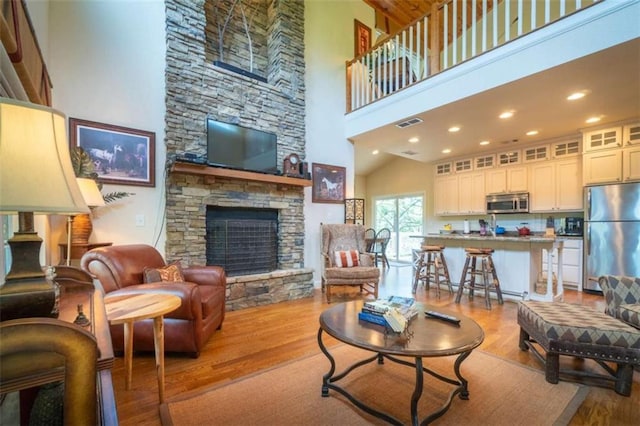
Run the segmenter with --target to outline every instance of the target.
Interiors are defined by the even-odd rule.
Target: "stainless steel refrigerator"
[[[588,291],[601,291],[597,281],[599,276],[607,274],[640,277],[640,183],[628,183],[585,187],[584,192],[585,199],[584,232],[584,279],[583,288]]]

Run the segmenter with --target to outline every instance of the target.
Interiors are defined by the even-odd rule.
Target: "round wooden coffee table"
[[[460,373],[460,365],[484,339],[484,333],[481,327],[472,319],[439,307],[420,305],[419,315],[411,321],[406,334],[396,334],[386,331],[404,341],[399,345],[396,338],[380,338],[386,328],[358,320],[358,314],[361,310],[364,301],[352,301],[333,306],[320,314],[320,326],[317,337],[320,348],[330,361],[331,366],[329,372],[323,376],[322,397],[328,397],[330,389],[337,391],[359,408],[372,415],[393,424],[402,424],[399,420],[367,405],[354,397],[346,390],[335,383],[355,369],[376,360],[382,365],[384,359],[416,368],[416,382],[411,398],[411,417],[413,425],[427,424],[441,416],[447,411],[455,395],[459,395],[460,399],[468,399],[469,395],[466,381]],[[423,371],[438,379],[455,386],[448,398],[440,408],[420,421],[418,417],[417,406],[423,390]],[[322,337],[324,332],[344,343],[376,354],[358,362],[336,374],[335,361],[324,344]],[[423,358],[448,356],[457,355],[453,368],[456,378],[448,378],[423,366]],[[437,319],[425,318],[424,310],[432,310],[455,316],[461,320],[459,326]],[[412,357],[414,362],[410,362],[396,357]]]
[[[107,295],[104,300],[109,324],[124,324],[124,336],[125,366],[126,372],[125,387],[128,391],[131,387],[132,374],[133,340],[134,322],[146,319],[154,319],[154,344],[156,364],[158,379],[159,399],[160,403],[164,402],[164,326],[163,315],[173,311],[181,306],[181,299],[177,296],[169,294],[149,292],[145,293],[111,296]]]

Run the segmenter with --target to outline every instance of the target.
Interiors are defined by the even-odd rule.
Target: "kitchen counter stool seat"
[[[499,281],[492,256],[494,250],[490,248],[465,248],[466,258],[455,300],[455,304],[460,302],[464,289],[468,289],[469,300],[473,300],[475,289],[484,289],[485,295],[485,304],[487,309],[491,309],[490,291],[494,290],[499,304],[503,304],[503,299]]]
[[[445,246],[433,245],[423,245],[417,255],[417,260],[412,292],[415,293],[419,282],[423,282],[427,290],[429,290],[431,279],[435,284],[436,296],[440,298],[440,283],[447,283],[450,294],[454,294],[447,265],[443,252]]]

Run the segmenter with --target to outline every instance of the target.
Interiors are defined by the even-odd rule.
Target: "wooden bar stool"
[[[459,303],[465,288],[468,289],[469,299],[473,300],[475,289],[484,289],[485,293],[485,304],[487,309],[491,309],[490,291],[495,290],[497,298],[499,304],[503,304],[503,299],[494,263],[492,257],[493,249],[489,248],[465,248],[466,258],[455,300],[455,303]],[[478,259],[480,261],[478,266]]]
[[[412,292],[416,293],[418,282],[423,281],[428,291],[432,279],[435,284],[437,298],[440,297],[440,283],[447,283],[449,291],[452,295],[453,290],[446,261],[443,254],[444,246],[435,246],[423,245],[418,255],[414,279]]]

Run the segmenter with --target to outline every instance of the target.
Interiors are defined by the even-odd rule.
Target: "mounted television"
[[[207,118],[207,160],[209,165],[219,167],[273,174],[278,174],[277,161],[277,138],[275,134],[218,121]]]

